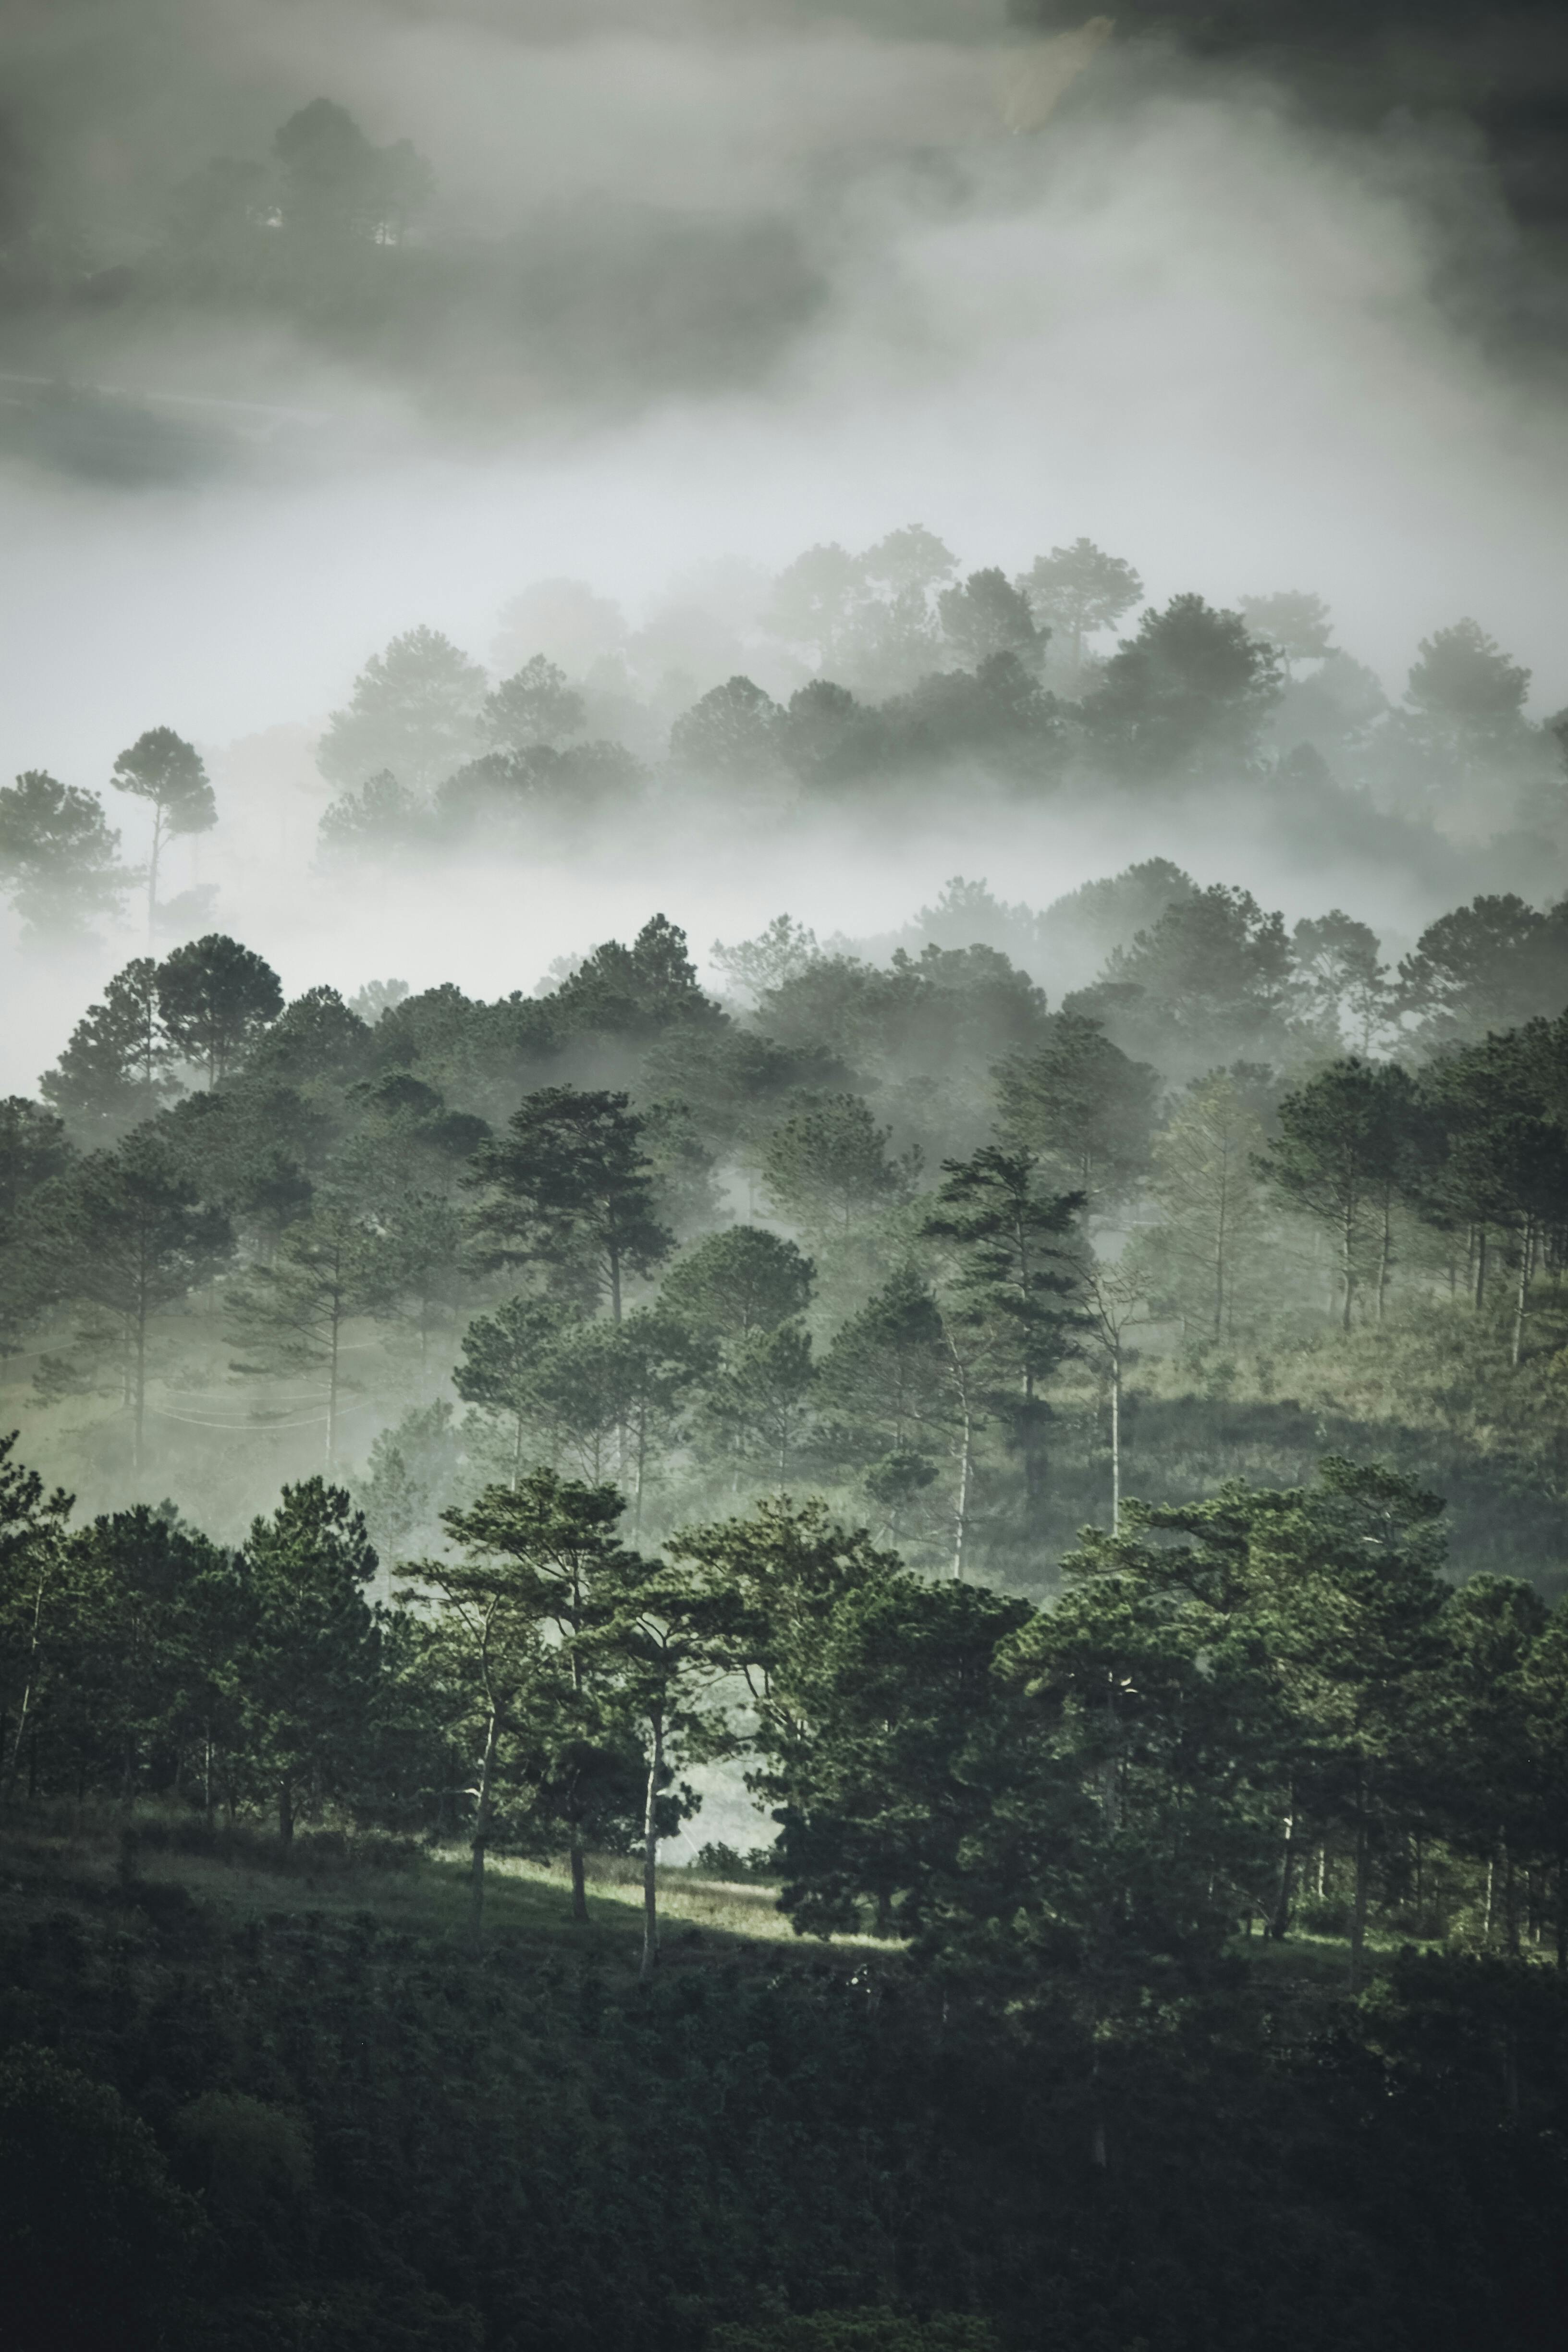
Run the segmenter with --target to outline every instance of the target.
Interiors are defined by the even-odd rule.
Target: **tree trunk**
[[[1384,1198],[1377,1279],[1376,1306],[1376,1324],[1379,1328],[1383,1327],[1392,1258],[1392,1194],[1385,1190]]]
[[[954,1517],[954,1543],[952,1573],[955,1580],[962,1580],[964,1574],[969,1501],[973,1459],[973,1428],[971,1415],[966,1402],[963,1411],[959,1486]]]
[[[1510,1356],[1511,1366],[1517,1370],[1521,1360],[1523,1331],[1527,1307],[1530,1275],[1534,1242],[1533,1220],[1527,1214],[1521,1237],[1519,1269],[1516,1290]]]
[[[1476,1244],[1474,1261],[1474,1280],[1473,1301],[1476,1311],[1479,1312],[1484,1307],[1488,1260],[1488,1238],[1486,1225],[1480,1224],[1476,1229]]]
[[[154,822],[148,872],[147,936],[149,953],[152,953],[155,933],[156,898],[158,874],[163,824],[163,812],[161,803],[154,802]]]
[[[1112,1528],[1113,1536],[1119,1533],[1121,1488],[1121,1366],[1119,1342],[1113,1341],[1111,1350],[1110,1410],[1110,1430]]]
[[[476,1811],[471,1846],[468,1929],[469,1945],[477,1955],[482,1948],[486,1854],[491,1811],[491,1798],[499,1728],[497,1711],[493,1704],[489,1710],[476,1798]]]
[[[1350,1990],[1353,1995],[1363,1988],[1366,1926],[1370,1875],[1369,1842],[1364,1811],[1359,1811],[1356,1828],[1353,1904],[1350,1949]]]
[[[19,1772],[24,1747],[28,1739],[30,1716],[37,1692],[41,1648],[41,1618],[47,1575],[41,1572],[37,1585],[29,1636],[28,1662],[21,1697],[13,1751],[5,1777],[5,1792],[7,1801],[13,1793]],[[34,1733],[30,1753],[28,1796],[36,1792],[36,1737]]]
[[[572,1892],[572,1915],[574,1921],[586,1923],[588,1916],[585,1889],[585,1856],[574,1827],[569,1853]]]
[[[1279,1875],[1274,1908],[1266,1931],[1270,1941],[1281,1942],[1288,1937],[1290,1922],[1296,1861],[1296,1795],[1292,1786],[1288,1798],[1289,1809],[1284,1818],[1284,1831]]]
[[[338,1305],[335,1301],[331,1311],[329,1349],[329,1387],[325,1449],[325,1468],[330,1477],[335,1464],[339,1379],[341,1315]]]
[[[132,1469],[139,1475],[143,1467],[146,1372],[146,1336],[148,1310],[145,1294],[139,1297],[134,1333],[132,1380],[133,1435]]]
[[[1354,1206],[1347,1206],[1343,1222],[1342,1240],[1342,1276],[1343,1286],[1342,1329],[1346,1336],[1351,1332],[1354,1286],[1353,1241]]]
[[[290,1845],[294,1832],[293,1790],[290,1780],[285,1779],[279,1783],[279,1829],[280,1840],[285,1846]]]
[[[643,1890],[644,1894],[644,1933],[638,1982],[647,1983],[658,1961],[658,1936],[657,1897],[657,1863],[658,1859],[657,1801],[664,1759],[662,1712],[656,1710],[650,1715],[651,1748],[645,1798]]]
[[[638,1410],[634,1490],[633,1531],[634,1547],[640,1539],[643,1513],[647,1453],[647,1410],[645,1397]]]
[[[612,1322],[618,1327],[622,1320],[622,1295],[621,1270],[618,1246],[612,1236],[606,1246],[606,1254],[610,1286]]]

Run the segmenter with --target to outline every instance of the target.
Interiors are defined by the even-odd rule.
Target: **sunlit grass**
[[[308,1832],[287,1855],[274,1837],[247,1827],[226,1852],[192,1852],[156,1842],[160,1833],[190,1826],[190,1820],[149,1810],[131,1818],[110,1806],[18,1808],[0,1827],[0,1918],[79,1898],[95,1902],[123,1877],[122,1837],[127,1829],[142,1832],[133,1866],[136,1880],[155,1885],[178,1883],[197,1902],[237,1924],[292,1915],[342,1921],[371,1914],[384,1930],[442,1941],[466,1942],[469,1931],[471,1883],[468,1849],[458,1844],[405,1852],[398,1866],[378,1867],[313,1852]],[[552,1946],[636,1966],[643,1933],[641,1865],[636,1857],[593,1857],[589,1863],[588,1922],[574,1920],[566,1865],[492,1853],[486,1868],[484,1916],[486,1940]],[[706,1946],[742,1957],[747,1947],[786,1948],[822,1956],[830,1948],[897,1952],[899,1946],[866,1934],[801,1939],[779,1907],[776,1885],[713,1879],[686,1867],[658,1871],[661,1945],[671,1957],[695,1956]],[[128,1906],[134,1906],[134,1884],[126,1886]]]

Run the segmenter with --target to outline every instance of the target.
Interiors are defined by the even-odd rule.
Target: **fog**
[[[273,960],[289,991],[386,972],[489,992],[531,985],[552,959],[666,909],[698,946],[754,929],[783,905],[823,933],[885,933],[961,869],[1037,906],[1135,856],[1163,854],[1300,915],[1335,898],[1405,943],[1452,893],[1348,847],[1272,839],[1268,820],[1184,803],[1020,813],[962,793],[906,824],[815,817],[757,846],[676,813],[543,861],[479,862],[363,881],[315,867],[312,737],[374,650],[421,622],[487,660],[506,597],[538,578],[580,578],[645,622],[684,579],[728,621],[700,568],[734,556],[769,575],[817,540],[861,546],[917,518],[971,565],[1016,567],[1083,533],[1137,564],[1152,603],[1193,588],[1215,602],[1298,584],[1326,598],[1344,645],[1397,697],[1419,638],[1468,614],[1532,671],[1536,716],[1568,701],[1561,629],[1568,497],[1561,403],[1500,331],[1488,292],[1518,262],[1517,237],[1471,132],[1449,120],[1325,128],[1261,78],[1194,66],[1150,42],[1087,44],[1059,104],[1017,93],[1041,54],[979,5],[919,11],[915,31],[769,7],[420,8],[254,5],[16,11],[5,38],[43,173],[101,265],[140,266],[176,185],[214,154],[260,156],[291,110],[323,94],[348,107],[374,142],[409,139],[435,173],[423,240],[567,239],[584,282],[553,374],[518,321],[457,306],[440,352],[349,352],[282,323],[198,309],[16,310],[5,329],[5,366],[143,396],[219,436],[212,465],[130,483],[15,453],[4,467],[0,695],[7,774],[37,766],[98,791],[120,746],[160,722],[198,741],[216,780],[222,822],[184,878],[218,886],[215,919]],[[672,220],[767,226],[782,284],[753,302],[729,283],[704,311],[670,264],[679,327],[626,329],[623,243]],[[4,1083],[30,1087],[94,985],[136,945],[129,932],[67,966],[7,947]],[[140,812],[105,794],[133,856]]]

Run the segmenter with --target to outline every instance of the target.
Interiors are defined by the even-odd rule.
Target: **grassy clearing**
[[[187,1851],[182,1842],[201,1834],[192,1819],[143,1810],[132,1818],[110,1807],[20,1807],[0,1824],[0,1924],[22,1926],[52,1911],[118,1900],[134,1914],[137,1887],[182,1886],[193,1900],[235,1924],[290,1915],[341,1921],[372,1913],[384,1929],[438,1942],[466,1942],[469,1899],[468,1854],[463,1846],[431,1849],[368,1840],[359,1855],[352,1841],[316,1841],[305,1832],[287,1853],[274,1836],[243,1825],[231,1835],[212,1832],[213,1851]],[[604,1856],[590,1864],[589,1922],[574,1921],[565,1866],[493,1856],[486,1872],[486,1942],[575,1953],[635,1972],[642,1938],[642,1874],[636,1859]],[[776,1885],[711,1879],[688,1868],[658,1873],[662,1943],[666,1962],[710,1960],[775,1965],[784,1948],[815,1959],[874,1950],[891,1959],[898,1948],[866,1934],[835,1937],[830,1946],[798,1938],[777,1906]],[[136,1838],[133,1857],[126,1853],[127,1831]]]
[[[469,1892],[468,1849],[301,1833],[289,1853],[270,1832],[247,1824],[210,1832],[213,1852],[185,1850],[204,1834],[199,1819],[144,1807],[130,1819],[116,1807],[53,1803],[15,1809],[0,1824],[0,1926],[22,1926],[65,1907],[95,1908],[112,1898],[135,1914],[135,1886],[181,1885],[194,1901],[236,1924],[289,1916],[343,1921],[371,1914],[384,1929],[441,1944],[467,1945]],[[565,1864],[493,1855],[487,1869],[486,1944],[588,1958],[613,1972],[635,1976],[640,1958],[643,1898],[637,1858],[601,1855],[589,1863],[589,1921],[574,1921]],[[867,1932],[820,1939],[798,1937],[779,1906],[776,1884],[712,1878],[690,1867],[658,1871],[662,1956],[666,1966],[775,1966],[786,1957],[856,1967],[868,1954],[895,1963],[900,1947]],[[1297,1931],[1283,1944],[1238,1937],[1231,1948],[1268,1981],[1289,1982],[1317,1996],[1343,1991],[1349,1971],[1345,1937]],[[1366,1952],[1370,1969],[1415,1938],[1372,1935]],[[133,1874],[128,1882],[123,1841],[128,1827],[137,1834]]]

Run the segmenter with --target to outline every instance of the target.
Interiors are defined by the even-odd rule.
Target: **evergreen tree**
[[[158,989],[158,967],[152,958],[134,959],[109,982],[102,1003],[90,1008],[75,1028],[58,1063],[40,1079],[40,1092],[84,1143],[110,1139],[125,1128],[150,1118],[178,1084],[165,1075],[175,1052],[162,1022]]]
[[[98,916],[117,916],[134,877],[119,863],[119,835],[109,828],[99,796],[63,784],[41,771],[20,774],[13,786],[0,791],[0,881],[34,939],[58,941],[81,936],[86,924]]]
[[[1409,1170],[1415,1089],[1411,1076],[1398,1065],[1370,1066],[1353,1057],[1337,1063],[1305,1087],[1285,1096],[1279,1108],[1279,1139],[1255,1163],[1291,1205],[1325,1225],[1333,1237],[1342,1297],[1342,1328],[1351,1329],[1354,1301],[1370,1249],[1378,1321],[1382,1320],[1393,1255],[1393,1214]]]
[[[542,655],[536,655],[517,672],[487,696],[479,712],[479,730],[491,742],[509,750],[522,751],[541,743],[553,745],[583,730],[586,717],[586,704],[559,667]]]
[[[142,1469],[150,1327],[155,1315],[210,1279],[229,1256],[233,1238],[223,1211],[205,1202],[163,1138],[146,1128],[135,1129],[119,1146],[89,1154],[39,1195],[36,1228],[58,1293],[109,1318],[110,1342],[118,1357],[124,1404],[131,1419],[132,1467]]]
[[[384,1307],[393,1274],[378,1237],[353,1203],[331,1191],[318,1197],[310,1215],[286,1229],[271,1264],[251,1265],[231,1288],[226,1309],[234,1338],[253,1360],[236,1363],[233,1369],[251,1374],[314,1371],[324,1381],[324,1453],[329,1474],[337,1462],[346,1327],[356,1318]]]
[[[394,639],[383,654],[373,656],[355,682],[348,708],[331,714],[316,757],[322,774],[343,792],[360,786],[384,771],[416,801],[427,801],[436,784],[479,749],[478,717],[487,691],[483,671],[438,632],[422,625]]]
[[[1235,1074],[1219,1071],[1189,1086],[1154,1140],[1151,1194],[1162,1215],[1158,1226],[1133,1236],[1133,1260],[1160,1297],[1191,1328],[1210,1333],[1216,1342],[1232,1338],[1257,1310],[1269,1263],[1265,1248],[1264,1195],[1255,1163],[1266,1148],[1265,1129]]]
[[[454,1389],[464,1402],[510,1423],[510,1481],[514,1490],[521,1481],[526,1440],[542,1415],[542,1380],[550,1345],[573,1320],[571,1307],[557,1298],[521,1295],[505,1301],[489,1314],[471,1319],[462,1338],[459,1360],[452,1374]]]
[[[15,1350],[21,1333],[34,1321],[50,1297],[49,1271],[30,1242],[27,1227],[27,1205],[44,1186],[66,1172],[72,1157],[62,1120],[42,1106],[16,1095],[0,1099],[0,1360]]]
[[[585,1844],[596,1824],[614,1822],[626,1799],[624,1727],[617,1721],[611,1680],[592,1643],[611,1623],[627,1584],[641,1574],[641,1565],[615,1534],[625,1503],[614,1486],[571,1482],[542,1467],[528,1474],[513,1489],[489,1487],[472,1507],[443,1514],[449,1535],[462,1549],[461,1562],[427,1561],[418,1573],[464,1612],[464,1639],[475,1652],[492,1626],[523,1672],[531,1672],[528,1628],[547,1629],[552,1639],[542,1655],[552,1679],[551,1712],[542,1732],[548,1752],[539,1776],[538,1802],[548,1801],[566,1830],[574,1917],[586,1920]],[[492,1676],[487,1696],[474,1845],[475,1918],[482,1903],[484,1857],[490,1829],[489,1801],[508,1705],[500,1680]]]
[[[275,1793],[280,1837],[290,1841],[301,1800],[311,1812],[353,1791],[363,1765],[379,1677],[383,1630],[363,1591],[378,1566],[362,1518],[346,1493],[317,1477],[286,1488],[273,1516],[254,1520],[241,1557],[249,1615],[249,1636],[232,1664],[233,1686],[241,1710],[249,1772]]]
[[[1053,548],[1047,557],[1037,557],[1029,572],[1017,582],[1037,620],[1070,646],[1071,670],[1075,681],[1082,667],[1085,637],[1114,627],[1144,595],[1143,583],[1132,565],[1107,554],[1082,536],[1069,547]]]
[[[563,1293],[595,1299],[606,1295],[613,1320],[622,1318],[624,1283],[628,1274],[648,1275],[671,1251],[674,1237],[656,1220],[651,1161],[642,1144],[646,1121],[629,1109],[626,1094],[581,1092],[567,1087],[551,1087],[528,1096],[502,1136],[484,1144],[475,1155],[472,1182],[490,1194],[474,1215],[475,1231],[494,1262],[536,1265]]]
[[[783,1490],[813,1424],[816,1371],[810,1332],[794,1319],[752,1333],[729,1349],[702,1397],[699,1419],[715,1444],[719,1457],[737,1465],[754,1465],[767,1481]]]
[[[1250,636],[1240,614],[1211,609],[1197,594],[1176,595],[1163,610],[1147,610],[1133,638],[1124,641],[1107,665],[1099,688],[1083,708],[1091,742],[1114,772],[1130,779],[1187,775],[1216,761],[1243,768],[1255,757],[1263,724],[1280,695],[1280,656],[1272,646]]]
[[[1146,1171],[1158,1077],[1152,1066],[1132,1061],[1106,1036],[1098,1020],[1064,1011],[1053,1017],[1046,1042],[1035,1051],[1005,1060],[997,1072],[998,1128],[1008,1146],[1035,1154],[1062,1186],[1081,1192],[1090,1212],[1102,1213],[1125,1202]]]
[[[148,938],[151,944],[155,926],[160,859],[167,838],[211,830],[217,822],[216,804],[204,764],[194,747],[165,726],[146,731],[115,759],[111,779],[118,788],[150,803],[153,814],[153,832],[148,867]]]
[[[240,1058],[283,1010],[283,995],[278,978],[261,957],[221,934],[211,934],[174,950],[157,970],[156,983],[159,1009],[165,1035],[176,1051],[190,1062],[205,1065],[209,1090],[219,1086]]]
[[[661,1286],[660,1305],[705,1337],[728,1344],[742,1340],[803,1313],[810,1304],[815,1268],[792,1242],[758,1227],[744,1224],[708,1234],[680,1258]]]
[[[938,1290],[961,1434],[960,1478],[955,1510],[953,1575],[963,1576],[968,1540],[976,1444],[983,1418],[990,1412],[1003,1418],[1023,1459],[1027,1503],[1036,1507],[1043,1489],[1045,1405],[1039,1392],[1042,1381],[1068,1353],[1079,1321],[1077,1264],[1061,1244],[1073,1229],[1083,1196],[1042,1192],[1034,1156],[987,1145],[966,1160],[943,1162],[944,1180],[921,1230],[927,1238],[948,1244],[951,1261]]]
[[[763,1182],[775,1211],[815,1238],[847,1232],[899,1199],[903,1189],[900,1174],[886,1154],[890,1130],[879,1129],[862,1097],[843,1093],[782,1122],[770,1136],[763,1160]]]
[[[11,1798],[26,1761],[29,1766],[29,1782],[35,1780],[38,1726],[58,1679],[69,1673],[75,1578],[66,1528],[75,1499],[60,1489],[47,1490],[40,1476],[16,1459],[16,1432],[0,1437],[0,1794]]]

